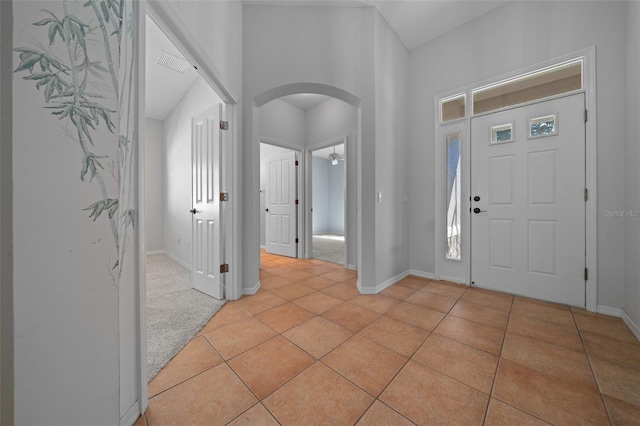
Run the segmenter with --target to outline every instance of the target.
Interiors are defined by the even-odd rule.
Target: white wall
[[[625,13],[626,19],[625,26],[626,30],[625,51],[626,60],[625,75],[625,201],[624,209],[636,213],[640,208],[640,195],[638,189],[640,182],[640,145],[638,135],[640,135],[640,124],[638,120],[640,116],[640,42],[640,2],[628,2]],[[640,326],[640,261],[640,217],[628,216],[625,220],[625,280],[623,309],[636,326],[636,332]]]
[[[261,137],[302,148],[306,146],[306,111],[278,99],[275,99],[259,108],[259,121],[260,137]]]
[[[90,183],[88,174],[83,183],[80,178],[85,158],[71,126],[46,110],[42,91],[37,90],[33,81],[24,80],[24,72],[13,75],[14,101],[13,106],[14,276],[15,424],[120,424],[119,379],[119,289],[111,274],[118,255],[114,248],[114,239],[106,211],[95,221],[88,217],[90,212],[84,209],[104,198],[96,177]],[[14,47],[33,47],[34,39],[45,45],[49,44],[46,28],[31,25],[47,16],[43,8],[62,15],[62,2],[14,2]],[[93,134],[91,150],[101,157],[105,170],[102,176],[109,197],[118,197],[118,184],[109,172],[111,161],[118,158],[118,134],[110,133],[102,123]],[[87,44],[92,60],[107,63],[102,44]],[[98,101],[115,111],[119,108],[110,89],[95,89],[105,96]],[[91,9],[70,5],[70,11],[84,22],[95,18]],[[66,47],[58,38],[51,49],[61,61],[68,62]],[[69,134],[59,125],[68,125]],[[113,117],[117,126],[118,116],[116,112]],[[133,264],[127,259],[129,269]]]
[[[378,286],[409,270],[409,222],[407,198],[409,186],[407,111],[408,97],[408,71],[409,53],[398,37],[380,16],[376,14],[376,120],[375,181],[376,191],[382,193],[382,200],[376,204],[375,230],[376,228],[375,243],[376,250],[375,259],[376,275]]]
[[[328,165],[328,184],[327,188],[328,194],[327,210],[328,214],[328,224],[327,229],[328,233],[338,235],[344,235],[345,231],[345,172],[344,161],[339,161],[337,165],[332,165],[329,160],[324,160]]]
[[[221,99],[201,77],[196,81],[192,87],[166,118],[163,122],[165,170],[165,186],[166,190],[164,216],[164,249],[171,255],[187,266],[191,266],[192,215],[188,212],[192,208],[191,137],[191,130],[192,118],[217,104],[221,103]]]
[[[12,79],[13,68],[12,57],[13,27],[12,2],[0,2],[0,138],[1,142],[0,147],[0,280],[1,284],[0,289],[0,424],[13,424],[13,406],[14,402],[13,393],[13,355],[14,351],[13,338],[13,283],[12,248],[13,244],[12,227],[12,200],[13,196],[12,183]]]
[[[164,225],[165,195],[165,165],[164,146],[163,125],[162,121],[150,118],[146,118],[145,123],[145,197],[146,231],[146,252],[164,250]]]
[[[313,234],[324,234],[329,232],[329,196],[328,198],[329,168],[330,164],[328,160],[317,157],[312,157],[312,209],[312,230]]]
[[[623,181],[624,145],[624,20],[625,4],[621,2],[529,2],[511,2],[426,44],[411,51],[409,84],[411,88],[409,103],[410,142],[409,159],[410,179],[411,269],[433,273],[434,208],[434,157],[434,119],[433,100],[436,95],[511,72],[595,45],[597,56],[598,217],[598,304],[613,307],[622,307],[624,271],[624,260],[618,248],[624,239],[624,219],[604,217],[603,210],[624,207]]]
[[[373,124],[374,108],[373,18],[375,11],[371,8],[291,7],[244,6],[243,65],[243,103],[249,107],[243,108],[243,200],[243,284],[245,291],[250,291],[258,283],[259,245],[258,219],[259,197],[255,190],[259,183],[259,165],[258,134],[254,134],[254,119],[258,108],[252,108],[254,98],[268,91],[288,84],[304,82],[324,84],[342,89],[359,98],[361,102],[363,160],[366,172],[363,181],[363,218],[365,254],[359,278],[364,286],[374,286],[373,225],[374,174],[373,151],[375,140]]]
[[[306,136],[307,146],[313,146],[325,142],[357,133],[357,109],[343,101],[333,98],[322,102],[306,111]]]

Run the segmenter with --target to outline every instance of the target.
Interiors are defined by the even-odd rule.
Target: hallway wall
[[[598,304],[611,307],[621,307],[623,303],[624,257],[619,255],[620,245],[625,238],[624,219],[603,216],[605,209],[622,209],[625,204],[624,195],[620,189],[624,184],[624,169],[620,166],[625,160],[624,135],[624,2],[511,2],[428,43],[411,51],[409,84],[411,88],[409,104],[410,140],[409,159],[410,179],[411,269],[434,273],[434,203],[434,96],[468,85],[474,84],[582,49],[596,45],[597,59],[598,222]]]
[[[162,121],[150,118],[145,118],[145,202],[146,224],[146,252],[150,252],[164,250],[164,226],[165,194],[166,190],[165,183],[165,165],[163,123]]]

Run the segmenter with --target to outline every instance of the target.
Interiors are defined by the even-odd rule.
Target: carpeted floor
[[[191,288],[190,271],[164,254],[147,255],[147,339],[148,361],[148,377],[149,381],[178,353],[224,304],[224,300],[220,301]]]
[[[344,236],[330,235],[313,235],[313,257],[316,259],[322,260],[336,264],[345,265],[345,241]]]

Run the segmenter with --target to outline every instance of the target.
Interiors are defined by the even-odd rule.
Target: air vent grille
[[[158,64],[176,71],[183,73],[190,67],[190,64],[184,59],[164,51],[162,51],[160,56],[157,62]]]

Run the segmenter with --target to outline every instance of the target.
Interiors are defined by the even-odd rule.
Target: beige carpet
[[[328,235],[313,235],[313,257],[317,259],[337,264],[345,265],[345,243],[344,236]]]

